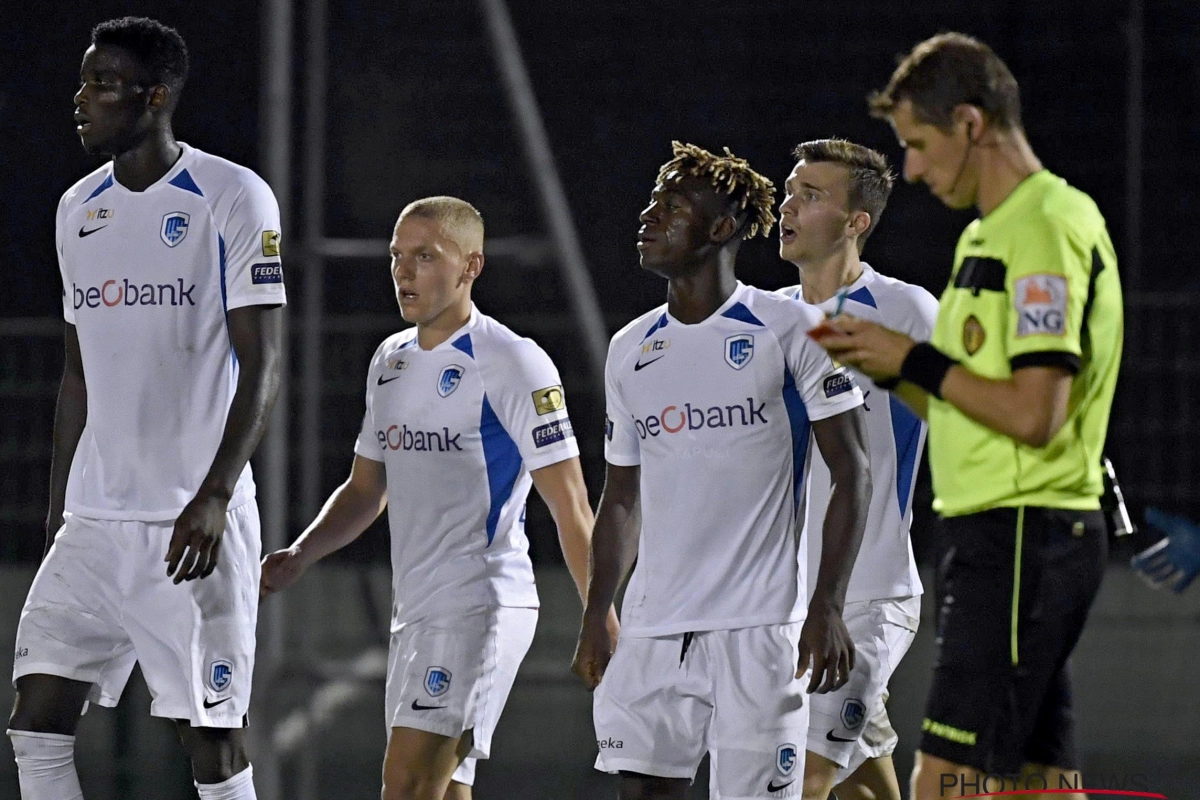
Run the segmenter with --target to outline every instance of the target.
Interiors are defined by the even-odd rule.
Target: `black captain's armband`
[[[954,279],[954,287],[968,289],[977,297],[981,291],[995,291],[1002,292],[1006,291],[1005,279],[1007,270],[1004,262],[998,259],[985,257],[967,257],[963,262]]]

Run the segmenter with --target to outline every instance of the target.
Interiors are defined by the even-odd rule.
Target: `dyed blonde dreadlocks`
[[[747,222],[744,226],[743,238],[748,239],[760,235],[767,237],[776,218],[773,212],[774,198],[774,184],[767,178],[751,169],[747,161],[737,157],[726,147],[724,156],[719,156],[695,145],[672,141],[673,158],[661,167],[656,181],[660,184],[673,171],[708,181],[718,193],[728,194],[738,208],[738,213],[748,212]]]

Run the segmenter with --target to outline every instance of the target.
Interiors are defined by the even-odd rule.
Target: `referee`
[[[932,341],[924,344],[872,323],[843,316],[833,322],[845,335],[828,335],[822,342],[831,355],[896,388],[898,395],[929,422],[929,452],[937,510],[944,516],[952,546],[942,566],[945,592],[938,628],[939,652],[912,781],[913,800],[931,800],[999,789],[999,775],[1034,774],[1011,788],[1081,788],[1074,742],[1069,661],[1099,586],[1106,561],[1106,528],[1100,509],[1101,459],[1122,349],[1123,311],[1115,254],[1104,220],[1092,199],[1042,167],[1022,131],[1018,85],[1005,63],[983,42],[948,32],[921,42],[901,61],[886,87],[869,98],[872,115],[889,120],[905,152],[904,175],[908,182],[923,182],[947,207],[980,211],[959,239],[951,281],[942,295]]]

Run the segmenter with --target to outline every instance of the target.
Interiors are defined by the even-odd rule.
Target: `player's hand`
[[[855,647],[839,612],[815,600],[810,606],[809,612],[801,630],[796,678],[801,678],[812,663],[812,674],[806,692],[824,693],[835,690],[846,683],[855,662]]]
[[[303,558],[300,549],[295,546],[270,553],[263,559],[261,571],[260,588],[260,599],[285,588],[295,582],[306,570],[308,565]]]
[[[582,680],[589,691],[594,690],[601,680],[613,655],[619,633],[619,625],[611,606],[603,617],[585,612],[571,670]]]
[[[1200,526],[1185,519],[1150,507],[1145,513],[1147,523],[1166,535],[1164,539],[1133,557],[1131,563],[1136,572],[1155,588],[1169,587],[1176,593],[1182,593],[1200,573]]]
[[[855,367],[876,381],[898,377],[905,358],[915,344],[914,340],[904,334],[889,329],[875,323],[842,314],[825,323],[839,333],[822,336],[818,342],[837,362]]]
[[[227,499],[201,490],[184,508],[176,521],[166,557],[168,576],[173,576],[173,583],[208,577],[217,566],[220,545],[226,527]]]

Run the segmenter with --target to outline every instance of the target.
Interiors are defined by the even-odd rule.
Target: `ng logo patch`
[[[1021,337],[1035,335],[1052,335],[1061,336],[1065,334],[1068,299],[1068,285],[1066,276],[1055,274],[1035,274],[1019,278],[1015,283],[1015,304],[1018,320],[1016,336]]]

